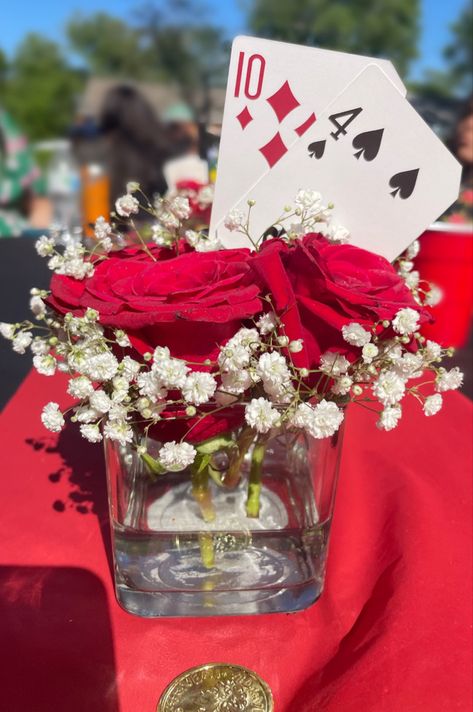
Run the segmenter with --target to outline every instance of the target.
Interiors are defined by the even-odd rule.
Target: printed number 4
[[[349,124],[364,110],[360,107],[357,108],[333,114],[328,117],[330,122],[337,128],[337,131],[330,134],[337,141],[340,135],[346,135]],[[338,119],[343,117],[347,117],[343,122],[339,122]]]

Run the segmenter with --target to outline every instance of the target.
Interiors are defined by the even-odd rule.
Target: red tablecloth
[[[471,709],[471,402],[457,393],[446,397],[446,409],[432,419],[423,418],[416,403],[406,403],[404,420],[398,430],[384,434],[374,429],[371,414],[358,407],[349,412],[341,476],[330,549],[326,589],[320,601],[308,610],[297,614],[233,618],[146,620],[130,616],[116,605],[112,585],[103,461],[100,447],[87,445],[72,427],[58,438],[44,432],[38,414],[45,400],[63,401],[61,382],[30,374],[1,416],[2,448],[2,481],[0,621],[1,663],[0,709],[12,712],[154,712],[161,691],[172,678],[189,667],[215,660],[246,665],[265,677],[273,690],[277,712],[435,712]]]

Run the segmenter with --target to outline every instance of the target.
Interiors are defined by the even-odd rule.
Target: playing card
[[[255,185],[232,207],[246,213],[249,197],[257,202],[252,210],[250,227],[252,236],[258,239],[279,215],[285,205],[293,203],[298,189],[313,189],[321,193],[325,202],[334,202],[333,221],[349,229],[351,243],[382,255],[391,260],[401,253],[419,234],[454,202],[458,195],[461,172],[461,166],[408,102],[402,96],[379,67],[372,65],[367,68],[338,96],[284,157]],[[244,235],[227,231],[222,222],[217,226],[218,236],[227,247],[250,246]]]
[[[241,36],[233,41],[228,79],[211,225],[212,231],[242,194],[270,169],[274,168],[292,143],[305,133],[327,106],[361,70],[371,63],[380,65],[404,97],[406,90],[391,63],[385,60],[374,60],[366,57]]]

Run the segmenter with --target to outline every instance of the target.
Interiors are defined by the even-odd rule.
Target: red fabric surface
[[[195,665],[217,660],[245,665],[259,672],[273,689],[277,712],[434,712],[471,709],[471,403],[459,394],[447,395],[445,409],[432,419],[423,418],[416,403],[406,403],[402,425],[390,434],[376,431],[371,414],[358,407],[349,412],[341,476],[333,526],[325,592],[319,602],[302,613],[256,617],[146,620],[127,615],[115,602],[109,564],[109,540],[101,447],[89,445],[71,428],[58,438],[43,431],[38,410],[47,399],[64,403],[62,381],[30,374],[1,416],[2,491],[0,593],[0,668],[4,674],[0,694],[0,708],[10,712],[153,712],[164,687],[174,676]]]

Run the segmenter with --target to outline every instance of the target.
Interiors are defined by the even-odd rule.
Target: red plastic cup
[[[420,237],[421,250],[415,261],[415,268],[419,270],[421,279],[428,280],[441,289],[443,294],[441,302],[430,309],[435,321],[423,327],[422,334],[444,346],[462,347],[466,344],[469,336],[473,311],[473,226],[469,225],[446,223],[436,223]]]

